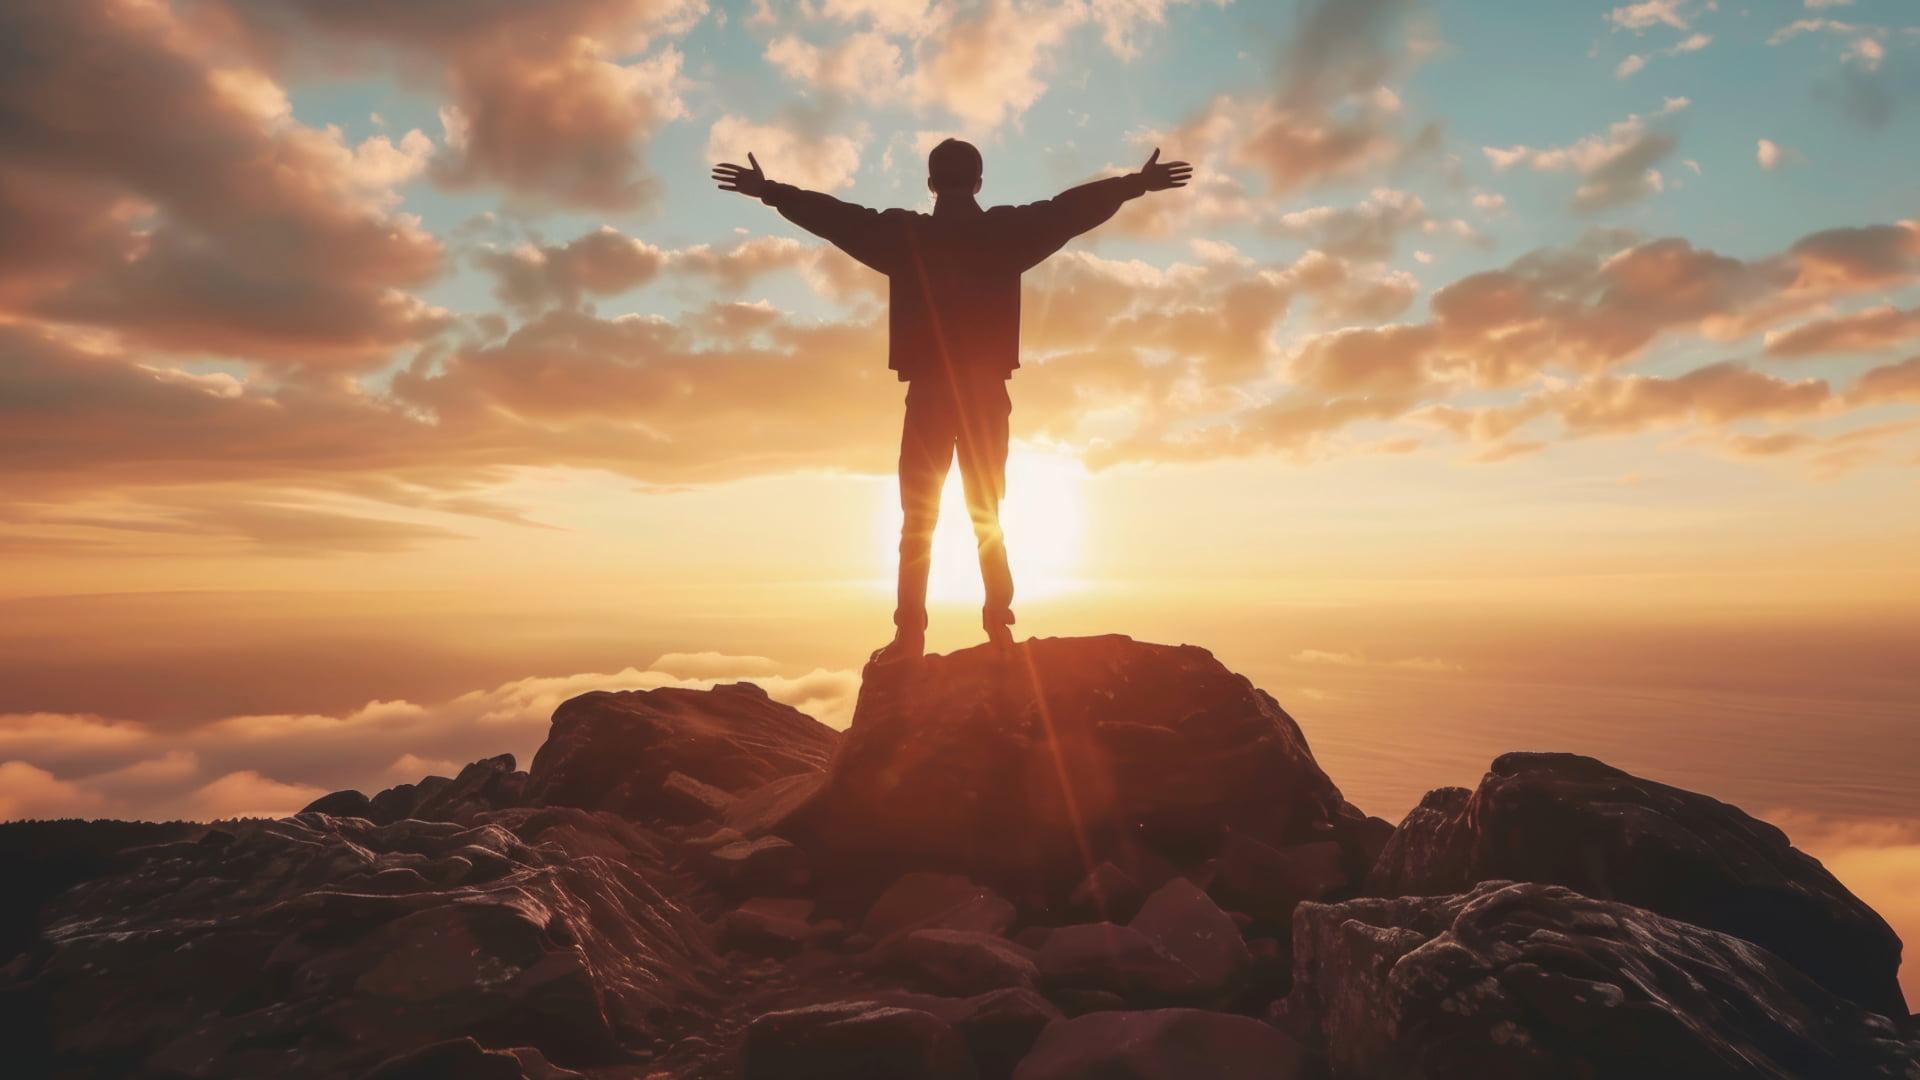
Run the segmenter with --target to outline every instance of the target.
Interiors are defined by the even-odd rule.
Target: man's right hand
[[[1184,160],[1164,163],[1159,162],[1160,151],[1157,147],[1138,174],[1144,179],[1147,191],[1157,191],[1186,186],[1192,174],[1192,166]]]
[[[769,183],[751,151],[748,156],[750,167],[729,163],[722,163],[714,166],[712,176],[718,183],[719,190],[735,191],[748,196],[758,198],[764,194]]]

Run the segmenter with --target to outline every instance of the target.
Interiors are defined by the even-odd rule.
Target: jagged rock
[[[870,1001],[825,1004],[767,1014],[754,1020],[746,1029],[742,1055],[744,1080],[840,1080],[857,1077],[866,1080],[972,1080],[974,1073],[964,1041],[945,1020],[921,1010],[891,1007]]]
[[[968,998],[969,1011],[951,1021],[967,1044],[981,1080],[1000,1080],[1011,1075],[1018,1062],[1029,1052],[1043,1030],[1051,1023],[1066,1019],[1061,1011],[1035,991],[1025,988],[1010,988]]]
[[[468,764],[449,782],[432,790],[425,790],[425,783],[406,816],[423,820],[469,822],[478,814],[519,806],[523,800],[526,774],[516,772],[516,762],[513,754],[502,754]]]
[[[780,831],[784,823],[815,794],[824,780],[825,773],[808,772],[778,779],[742,794],[725,815],[725,824],[751,838]]]
[[[723,925],[725,947],[766,956],[787,957],[802,951],[814,936],[808,921],[813,909],[813,901],[805,899],[756,898],[747,901],[726,915]]]
[[[862,931],[879,941],[916,929],[943,929],[1002,934],[1014,923],[1016,912],[1012,904],[991,890],[958,875],[916,872],[903,875],[875,900],[862,923]]]
[[[1032,987],[1039,973],[1032,955],[1022,947],[993,934],[976,931],[943,929],[911,930],[887,948],[889,964],[906,976],[912,984],[931,993],[968,996],[1009,988]]]
[[[388,826],[318,814],[229,826],[226,843],[172,842],[121,855],[118,868],[53,899],[31,961],[0,981],[6,1011],[43,1018],[29,1045],[10,1044],[12,1059],[45,1062],[50,1075],[271,1075],[288,1079],[358,1075],[397,1053],[469,1033],[506,1046],[532,1046],[566,1067],[630,1061],[662,1024],[686,1023],[699,1014],[716,963],[699,920],[662,894],[629,862],[569,850],[561,825],[590,830],[597,819],[573,810],[574,818],[523,822],[523,829],[407,820]],[[500,863],[496,873],[460,875],[459,864],[481,856]]]
[[[1302,901],[1323,899],[1346,884],[1345,854],[1337,843],[1328,840],[1278,849],[1249,836],[1235,834],[1227,840],[1214,867],[1210,891],[1222,904],[1261,919],[1285,926],[1295,905]]]
[[[1098,1012],[1048,1026],[1013,1074],[1014,1080],[1253,1080],[1292,1080],[1304,1076],[1305,1050],[1291,1037],[1271,1026],[1246,1017],[1194,1009],[1175,1008],[1133,1012],[1119,1011]]]
[[[1110,991],[1130,1000],[1138,998],[1166,999],[1189,996],[1203,989],[1194,973],[1153,940],[1134,928],[1111,923],[1095,923],[1056,928],[1048,937],[1038,953],[1038,968],[1048,985]]]
[[[376,1067],[364,1080],[579,1080],[581,1073],[552,1066],[537,1049],[515,1048],[507,1050],[488,1050],[469,1036],[434,1044],[393,1058]]]
[[[1093,916],[1098,921],[1129,920],[1139,909],[1147,894],[1135,879],[1112,862],[1102,862],[1069,894],[1068,903],[1073,911]]]
[[[380,791],[370,799],[369,813],[365,816],[377,824],[387,825],[408,818],[417,797],[417,784],[405,783]]]
[[[1624,1080],[1696,1080],[1920,1077],[1915,1046],[1900,1041],[1890,1021],[1828,992],[1773,954],[1748,942],[1625,904],[1586,897],[1558,885],[1487,881],[1460,895],[1302,904],[1294,917],[1294,991],[1283,1004],[1281,1020],[1294,1030],[1320,1032],[1334,1080],[1396,1076]]]
[[[679,772],[670,772],[662,783],[661,796],[661,812],[668,820],[686,823],[721,821],[738,800],[733,794]]]
[[[1236,922],[1218,908],[1206,894],[1185,879],[1175,878],[1154,892],[1128,926],[1155,943],[1192,973],[1200,992],[1216,993],[1225,989],[1246,972],[1252,960]]]
[[[1230,829],[1282,845],[1330,838],[1351,846],[1358,861],[1361,825],[1311,755],[1297,726],[1273,700],[1199,648],[1155,645],[1109,637],[1029,640],[1010,650],[982,647],[868,670],[850,729],[821,791],[789,821],[785,832],[839,875],[895,861],[965,873],[1017,897],[1035,890],[1063,901],[1087,871],[1082,853],[1121,864],[1127,845],[1136,841],[1183,865],[1210,855]]]
[[[680,841],[681,847],[692,853],[706,853],[745,839],[744,835],[737,830],[719,826],[711,831],[688,837]]]
[[[786,840],[771,835],[754,840],[736,841],[710,851],[703,858],[705,867],[716,889],[728,895],[741,896],[754,894],[791,895],[805,886],[812,879],[805,852]]]
[[[840,735],[787,705],[774,702],[757,686],[741,683],[700,690],[678,688],[585,694],[563,703],[555,712],[549,735],[532,762],[527,794],[536,803],[603,809],[632,818],[651,819],[663,812],[661,788],[669,772],[677,772],[737,795],[788,775],[824,770]]]
[[[359,790],[347,789],[338,791],[319,797],[303,808],[302,812],[320,813],[337,817],[357,817],[371,820],[374,814],[371,799]]]
[[[1367,892],[1377,895],[1440,895],[1462,892],[1478,881],[1497,879],[1557,883],[1596,898],[1617,900],[1763,945],[1832,992],[1889,1017],[1909,1015],[1897,978],[1902,943],[1886,922],[1813,859],[1793,848],[1782,831],[1716,799],[1633,776],[1592,758],[1568,754],[1511,753],[1497,758],[1477,790],[1443,789],[1430,794],[1395,834],[1369,877]]]

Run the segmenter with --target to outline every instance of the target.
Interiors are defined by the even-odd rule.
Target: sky
[[[925,151],[950,135],[981,146],[986,204],[1030,202],[1161,155],[1195,163],[1192,187],[1146,196],[1027,275],[1007,518],[1022,635],[1115,634],[1205,646],[1284,704],[1350,799],[1394,819],[1437,785],[1470,784],[1506,749],[1572,750],[1728,800],[1782,825],[1905,929],[1920,925],[1920,194],[1920,11],[1906,0],[1518,4],[1445,0],[806,0],[790,3],[683,0],[71,0],[0,7],[0,782],[0,817],[282,814],[335,787],[375,789],[506,750],[529,760],[555,704],[578,691],[752,679],[832,725],[848,722],[865,654],[888,638],[902,386],[885,369],[885,281],[707,174],[753,151],[770,176],[868,205],[926,208]],[[936,544],[932,649],[974,644],[980,591],[956,489]]]

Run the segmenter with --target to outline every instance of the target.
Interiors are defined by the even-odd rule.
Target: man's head
[[[933,148],[929,155],[928,164],[929,173],[928,186],[935,194],[973,194],[979,192],[983,173],[983,162],[980,152],[972,144],[949,137]]]

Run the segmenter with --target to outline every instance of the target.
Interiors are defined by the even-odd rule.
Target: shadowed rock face
[[[1373,868],[1366,892],[1382,896],[1459,894],[1480,881],[1500,879],[1561,884],[1596,899],[1614,899],[1761,944],[1831,991],[1883,1015],[1903,1020],[1908,1012],[1897,978],[1902,943],[1885,921],[1838,882],[1813,858],[1793,848],[1782,831],[1710,797],[1639,778],[1588,757],[1568,754],[1511,753],[1498,758],[1476,791],[1454,788],[1434,790],[1404,821]]]
[[[472,1034],[496,1044],[537,1047],[549,1060],[575,1066],[629,1061],[661,1031],[697,1018],[714,964],[705,926],[655,889],[659,855],[647,833],[617,819],[573,809],[509,810],[476,827],[410,820],[388,826],[312,813],[273,822],[242,822],[204,836],[123,854],[124,868],[71,890],[48,907],[36,956],[15,963],[26,980],[6,990],[7,1006],[43,1017],[42,1046],[10,1044],[8,1053],[62,1075],[327,1077],[363,1073],[384,1059],[438,1040]]]
[[[869,670],[850,729],[822,790],[791,824],[797,840],[830,866],[914,865],[963,873],[1018,894],[1065,895],[1103,860],[1127,865],[1127,846],[1140,843],[1185,865],[1214,853],[1230,830],[1283,845],[1325,839],[1352,840],[1363,819],[1319,768],[1296,724],[1272,699],[1197,647],[1156,645],[1111,637],[1033,640],[1006,651],[985,647]]]
[[[1301,904],[1294,917],[1294,992],[1281,1008],[1282,1026],[1317,1036],[1335,1079],[1386,1077],[1632,1080],[1911,1078],[1920,1075],[1920,1060],[1886,1019],[1828,993],[1779,958],[1744,941],[1620,903],[1596,900],[1552,884],[1487,882],[1457,896]]]
[[[678,688],[619,692],[592,692],[569,700],[557,708],[549,735],[532,762],[526,791],[530,803],[606,810],[633,818],[653,819],[678,814],[678,804],[660,790],[674,771],[737,796],[780,778],[825,769],[839,733],[787,705],[774,702],[757,685],[734,684],[703,691]]]

